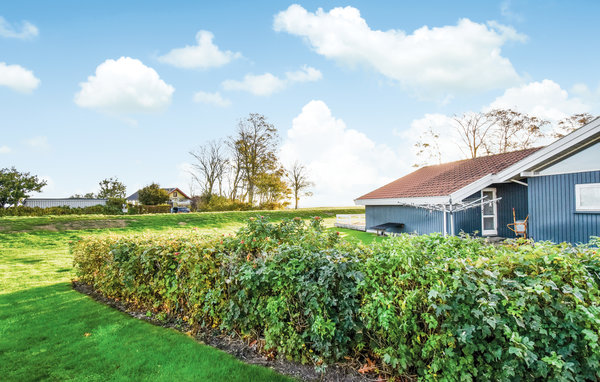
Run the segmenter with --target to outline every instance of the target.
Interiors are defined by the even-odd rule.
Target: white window
[[[497,206],[495,201],[496,197],[496,188],[488,188],[481,191],[481,197],[485,199],[482,202],[481,208],[482,214],[482,235],[487,236],[492,235],[497,235]]]
[[[591,183],[587,184],[575,184],[576,207],[576,211],[596,211],[600,212],[600,183]]]

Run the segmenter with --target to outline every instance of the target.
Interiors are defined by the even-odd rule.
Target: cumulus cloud
[[[600,109],[597,105],[600,98],[600,87],[597,92],[591,91],[585,84],[576,84],[570,94],[554,81],[546,79],[544,80],[506,89],[503,94],[490,103],[482,107],[480,111],[485,112],[495,109],[511,109],[550,121],[551,125],[546,127],[548,134],[554,128],[559,120],[574,114],[589,112],[594,115],[600,114]],[[423,136],[427,137],[427,142],[434,142],[427,134],[430,128],[440,135],[437,141],[444,162],[462,159],[467,156],[459,149],[461,140],[455,127],[455,122],[452,116],[441,114],[427,114],[421,118],[413,120],[409,128],[401,131],[397,130],[393,133],[402,139],[402,146],[411,148],[412,163],[419,162],[416,154],[418,150],[415,145]],[[549,136],[537,142],[540,145],[548,144],[553,139]],[[436,161],[429,160],[430,164]]]
[[[500,88],[519,82],[520,78],[510,61],[501,55],[501,47],[509,41],[523,42],[527,38],[510,27],[493,22],[481,24],[465,18],[458,21],[457,25],[430,28],[426,25],[409,34],[401,30],[373,30],[361,16],[359,10],[353,7],[335,8],[327,13],[320,8],[314,13],[309,12],[299,5],[294,4],[274,17],[274,29],[302,37],[317,53],[340,63],[352,66],[358,64],[372,68],[387,77],[398,81],[421,96],[437,96],[463,92]]]
[[[418,148],[414,145],[419,141],[425,141],[432,144],[436,144],[443,162],[459,160],[465,157],[459,146],[460,138],[455,127],[455,122],[452,116],[436,113],[431,114],[426,114],[421,118],[413,120],[409,128],[404,130],[394,130],[394,134],[403,140],[402,146],[409,149],[405,151],[405,160],[410,161],[412,165],[419,163],[419,159],[426,160],[431,164],[436,164],[438,158],[417,158]],[[434,131],[438,136],[437,140],[432,140],[428,131]]]
[[[242,57],[241,53],[237,52],[225,51],[220,50],[213,42],[214,34],[208,31],[200,30],[196,35],[197,44],[192,46],[186,46],[182,48],[175,48],[165,55],[159,57],[159,61],[181,68],[189,69],[194,68],[205,69],[213,67],[219,67],[224,65],[235,59]]]
[[[27,21],[23,21],[20,26],[21,27],[10,24],[7,20],[0,16],[0,36],[7,38],[26,39],[30,39],[36,37],[39,33],[38,28],[34,25]]]
[[[396,152],[386,145],[377,144],[362,132],[348,128],[343,120],[334,117],[328,107],[323,101],[313,100],[304,106],[301,112],[293,121],[281,149],[280,156],[284,164],[288,165],[297,160],[306,165],[311,179],[315,184],[313,197],[302,204],[315,206],[336,205],[352,205],[354,199],[394,179],[409,169],[410,164],[400,161]]]
[[[1,145],[3,146],[0,146],[0,154],[7,154],[11,152],[12,150],[11,148],[5,145]]]
[[[45,136],[35,136],[31,138],[24,141],[29,147],[40,150],[45,150],[50,148],[47,137]]]
[[[313,82],[322,79],[322,73],[316,69],[305,65],[302,69],[292,72],[286,72],[284,78],[278,77],[270,73],[259,75],[247,74],[242,81],[232,80],[226,80],[221,84],[225,90],[239,90],[249,92],[255,95],[263,96],[267,96],[277,92],[281,91],[294,83],[305,82]]]
[[[0,62],[0,86],[5,86],[22,93],[30,93],[40,85],[40,81],[33,73],[33,72],[18,65],[8,65],[4,62]]]
[[[203,103],[216,106],[222,107],[226,107],[231,105],[231,101],[227,99],[223,98],[219,92],[211,93],[200,91],[195,93],[193,98],[195,102],[199,103]]]
[[[155,70],[145,65],[139,60],[128,57],[122,57],[117,60],[108,59],[96,68],[95,75],[89,76],[87,81],[80,83],[81,90],[75,96],[75,103],[81,107],[96,109],[110,113],[121,114],[140,112],[151,112],[164,110],[170,103],[174,88],[163,81]]]
[[[538,82],[533,82],[520,86],[507,89],[502,95],[497,98],[488,106],[484,107],[484,111],[496,108],[509,108],[555,122],[570,115],[592,111],[592,107],[587,101],[582,98],[570,96],[566,90],[562,89],[560,85],[548,79]],[[580,84],[578,90],[582,90]]]

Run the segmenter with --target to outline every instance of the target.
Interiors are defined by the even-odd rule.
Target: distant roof
[[[443,164],[424,167],[360,197],[356,200],[373,199],[404,198],[423,197],[446,196],[476,181],[489,174],[495,174],[527,157],[542,148],[533,148],[518,151],[452,162]]]
[[[177,190],[184,196],[188,199],[192,199],[188,196],[182,191],[178,188],[176,187],[174,188],[160,188],[166,191],[167,193],[171,193],[172,191]],[[126,198],[126,200],[135,201],[135,200],[139,200],[139,190],[137,191]]]

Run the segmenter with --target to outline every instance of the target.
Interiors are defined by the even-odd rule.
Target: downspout
[[[447,229],[447,214],[446,207],[444,204],[443,209],[443,232],[445,238],[448,234]]]
[[[451,236],[453,236],[455,235],[454,218],[453,206],[452,202],[452,198],[450,197],[449,201],[450,217],[450,232]]]

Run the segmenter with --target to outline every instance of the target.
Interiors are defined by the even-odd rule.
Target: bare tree
[[[242,157],[236,146],[236,139],[230,136],[227,141],[227,145],[231,155],[228,168],[226,175],[226,179],[228,187],[228,196],[231,201],[235,201],[237,199],[243,199],[244,192],[242,182]]]
[[[433,164],[442,164],[442,154],[439,142],[440,134],[433,130],[433,129],[430,125],[427,130],[419,137],[417,143],[414,145],[418,150],[416,154],[419,159],[418,163],[413,164],[413,167],[421,167]]]
[[[488,139],[484,141],[484,146],[487,154],[494,154],[503,153],[530,148],[534,146],[544,136],[542,128],[550,123],[549,121],[525,114],[509,109],[495,109],[485,114],[493,123],[493,127],[490,131]]]
[[[475,158],[481,155],[481,151],[486,149],[486,143],[491,137],[491,133],[494,127],[494,119],[490,117],[487,113],[480,113],[468,112],[459,117],[455,115],[454,120],[456,124],[456,128],[459,134],[462,144],[458,146],[466,157]]]
[[[195,161],[192,165],[194,170],[191,173],[192,176],[201,187],[203,195],[210,196],[215,194],[214,190],[216,186],[220,195],[224,175],[228,166],[228,160],[226,157],[226,152],[225,147],[222,141],[211,141],[195,150],[189,153],[194,157]]]
[[[312,192],[308,191],[309,187],[315,186],[313,182],[309,180],[306,167],[297,161],[296,160],[287,172],[287,175],[294,198],[295,204],[295,209],[298,209],[298,204],[301,196],[312,196]]]
[[[559,121],[557,125],[555,130],[552,135],[553,137],[558,139],[563,137],[590,122],[596,118],[596,117],[588,113],[578,113],[565,118]]]

